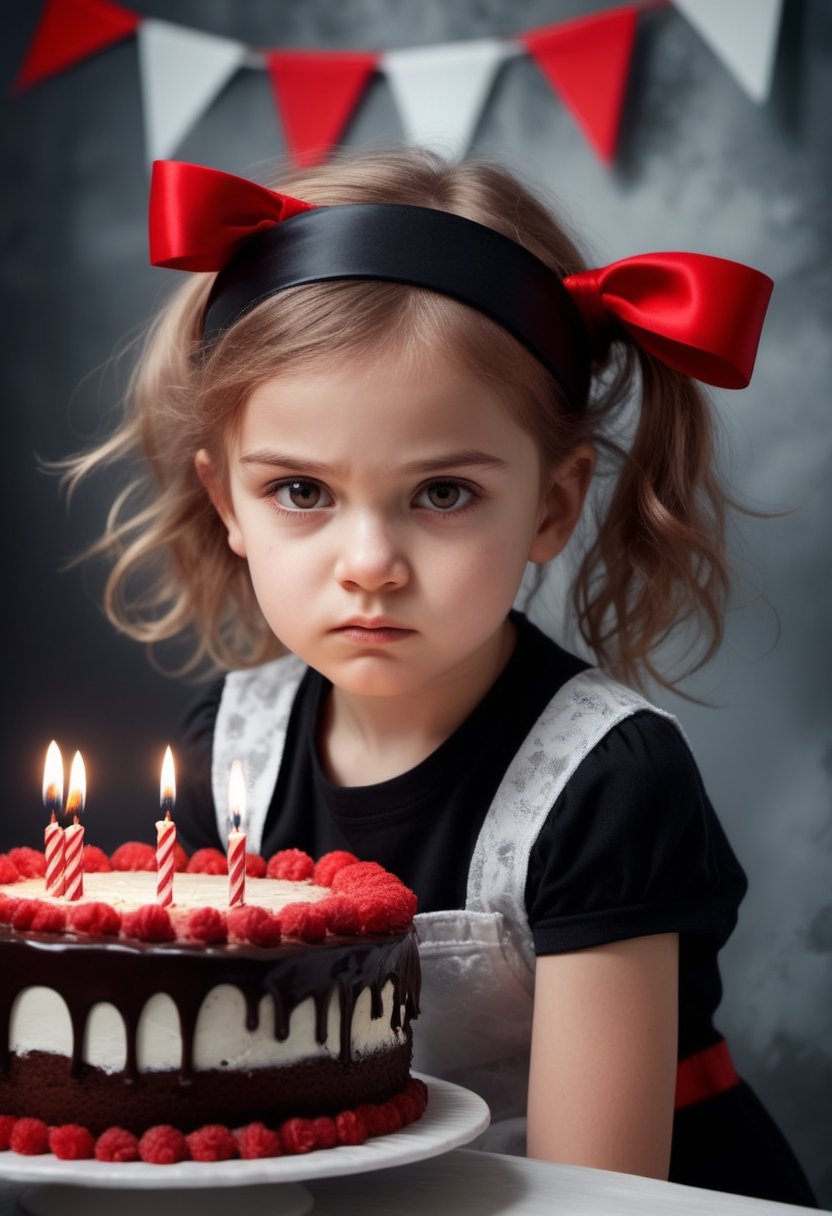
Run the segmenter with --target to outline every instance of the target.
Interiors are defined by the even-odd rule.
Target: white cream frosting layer
[[[46,895],[43,878],[24,879],[13,884],[0,884],[0,892],[14,898],[32,898],[59,904],[68,908],[79,902],[104,901],[121,911],[156,902],[157,877],[155,872],[114,872],[84,874],[84,893],[80,901],[68,901]],[[246,884],[246,903],[259,905],[274,913],[293,902],[315,902],[332,894],[329,888],[306,882],[293,882],[266,878],[256,879],[248,878]],[[228,878],[224,875],[190,874],[182,871],[174,876],[174,903],[168,908],[174,918],[178,909],[190,909],[210,906],[221,910],[227,908]]]
[[[274,1037],[273,1001],[267,995],[260,1003],[258,1028],[247,1030],[245,1002],[238,988],[221,984],[207,994],[198,1017],[194,1048],[195,1070],[222,1069],[237,1070],[286,1065],[306,1059],[337,1057],[340,1050],[340,1011],[337,993],[333,994],[328,1011],[327,1038],[323,1045],[316,1042],[314,1001],[309,997],[291,1013],[289,1038],[281,1042]],[[72,1055],[72,1029],[68,1010],[62,998],[48,987],[34,986],[24,990],[13,1004],[10,1027],[10,1049],[17,1055],[36,1050],[67,1056]],[[161,993],[149,997],[140,1019],[137,1038],[138,1071],[147,1072],[178,1069],[181,1062],[182,1044],[177,1011],[171,998]],[[100,1002],[90,1011],[83,1049],[83,1061],[111,1073],[123,1070],[126,1060],[126,1032],[122,1018],[113,1005]],[[370,1017],[370,992],[364,989],[356,1002],[351,1027],[351,1047],[354,1058],[401,1044],[403,1032],[391,1029],[394,985],[388,981],[382,991],[383,1015],[375,1020]]]

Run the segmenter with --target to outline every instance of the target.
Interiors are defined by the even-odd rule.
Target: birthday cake
[[[298,850],[283,850],[268,861],[248,855],[245,901],[229,908],[225,856],[214,849],[179,858],[172,904],[158,903],[154,850],[134,843],[108,857],[87,847],[82,895],[71,901],[45,893],[43,854],[24,848],[0,856],[0,1149],[112,1160],[165,1161],[275,1155],[357,1142],[405,1126],[425,1110],[425,1086],[410,1076],[411,1022],[418,1012],[419,960],[412,920],[416,901],[411,891],[383,868],[338,851],[315,861]]]

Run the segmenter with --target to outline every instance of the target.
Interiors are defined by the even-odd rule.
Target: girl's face
[[[428,695],[474,684],[506,646],[508,616],[527,561],[545,562],[563,547],[575,522],[591,466],[591,456],[574,457],[545,479],[535,441],[512,420],[493,389],[440,354],[416,367],[398,352],[381,353],[368,363],[336,362],[328,369],[275,377],[252,393],[228,450],[228,486],[212,495],[226,525],[230,547],[248,563],[259,605],[277,638],[346,694],[375,697]],[[199,454],[200,475],[212,486],[209,458]]]

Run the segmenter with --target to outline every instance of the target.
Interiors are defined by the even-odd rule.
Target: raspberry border
[[[211,945],[235,943],[275,948],[284,939],[309,943],[322,941],[327,935],[348,936],[402,932],[412,924],[417,905],[416,896],[403,882],[376,862],[362,862],[350,852],[333,850],[316,860],[300,849],[283,849],[266,859],[257,854],[246,854],[246,874],[254,880],[265,877],[328,887],[333,894],[315,903],[293,902],[275,914],[252,902],[227,910],[213,908],[181,909],[149,903],[122,914],[104,901],[85,901],[66,905],[40,899],[0,894],[0,922],[19,932],[71,933],[77,936],[106,936],[151,943],[174,942]],[[141,842],[126,842],[109,856],[94,846],[85,846],[84,872],[131,871],[155,871],[155,849]],[[22,847],[0,855],[0,883],[8,885],[45,874],[45,858],[38,850]],[[177,870],[193,873],[227,874],[227,859],[219,849],[200,849],[189,858],[180,847],[177,854]]]
[[[291,1118],[272,1128],[258,1121],[233,1130],[221,1124],[209,1124],[187,1134],[170,1125],[154,1125],[139,1136],[117,1127],[108,1128],[97,1137],[81,1124],[51,1126],[36,1118],[0,1114],[0,1151],[9,1150],[19,1155],[31,1156],[51,1153],[61,1160],[95,1160],[111,1163],[140,1161],[158,1165],[174,1164],[181,1161],[212,1162],[240,1158],[249,1160],[302,1154],[347,1145],[359,1145],[373,1137],[393,1133],[420,1119],[428,1106],[428,1086],[420,1078],[410,1077],[404,1089],[381,1104],[364,1104],[331,1117]]]

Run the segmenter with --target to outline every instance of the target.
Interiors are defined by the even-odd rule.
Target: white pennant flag
[[[452,159],[458,159],[465,155],[499,67],[505,59],[518,53],[518,48],[508,41],[494,38],[394,51],[381,55],[379,67],[386,75],[409,143],[430,148]]]
[[[247,47],[238,42],[147,17],[139,26],[137,32],[146,146],[149,161],[170,157],[233,74],[247,58]]]
[[[680,10],[732,73],[749,96],[757,103],[765,102],[769,96],[775,63],[783,0],[673,0],[675,7]]]

